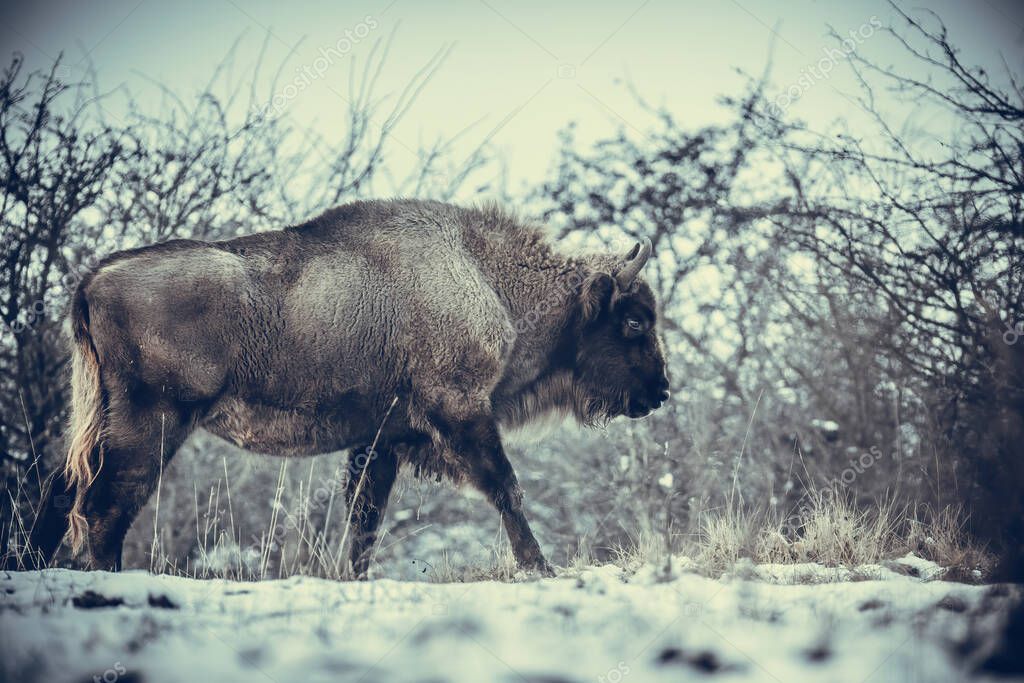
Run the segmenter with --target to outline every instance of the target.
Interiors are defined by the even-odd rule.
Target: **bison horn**
[[[629,287],[648,260],[652,252],[653,247],[650,239],[645,237],[642,242],[638,242],[627,255],[625,264],[615,275],[616,280],[620,288],[625,289]]]

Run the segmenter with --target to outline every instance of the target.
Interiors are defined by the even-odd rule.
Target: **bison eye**
[[[643,326],[641,322],[635,318],[627,317],[625,321],[628,328],[630,332],[637,332],[641,331]]]

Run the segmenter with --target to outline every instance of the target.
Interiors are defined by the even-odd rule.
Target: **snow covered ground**
[[[911,558],[902,564],[913,576],[877,566],[833,571],[813,565],[745,567],[717,581],[677,570],[666,582],[661,568],[648,567],[631,574],[611,565],[543,580],[441,584],[380,579],[361,583],[341,583],[302,577],[255,583],[196,580],[131,571],[120,574],[58,570],[0,574],[0,663],[4,680],[126,683],[174,681],[313,681],[620,682],[699,680],[960,681],[968,679],[967,659],[955,649],[969,633],[992,632],[1020,588],[974,586],[930,580],[934,566]]]

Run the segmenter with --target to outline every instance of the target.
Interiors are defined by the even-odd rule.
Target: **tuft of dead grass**
[[[893,556],[901,550],[904,544],[897,533],[903,514],[892,501],[879,503],[874,509],[858,509],[846,496],[824,496],[819,494],[811,503],[801,520],[798,539],[793,543],[797,559],[817,562],[829,566],[854,566],[876,562]]]
[[[441,552],[441,561],[427,573],[428,580],[433,583],[462,583],[482,581],[494,581],[509,582],[514,580],[518,571],[517,565],[510,549],[502,545],[497,545],[491,549],[491,558],[488,564],[477,566],[465,566],[454,563],[450,555],[446,550]]]
[[[909,550],[948,569],[947,579],[968,582],[976,582],[982,577],[988,576],[994,568],[995,559],[985,546],[972,542],[966,531],[968,516],[961,505],[950,505],[936,512],[927,506],[920,509],[908,520],[906,542]]]
[[[742,558],[752,555],[753,544],[757,534],[759,522],[756,515],[731,506],[720,512],[712,511],[702,513],[699,524],[697,563],[709,574],[721,573],[729,569]]]
[[[877,503],[871,508],[858,507],[849,497],[827,495],[809,498],[796,517],[785,523],[770,511],[741,509],[733,506],[703,511],[700,515],[696,541],[681,551],[693,560],[691,566],[706,576],[718,577],[742,563],[789,564],[811,562],[831,567],[855,567],[897,558],[912,552],[947,569],[946,579],[976,583],[988,575],[993,566],[993,557],[965,533],[966,517],[961,507],[952,506],[935,513],[928,509],[909,509],[889,500]],[[629,570],[645,565],[666,565],[666,546],[659,534],[633,534],[628,545],[614,549],[615,563]]]

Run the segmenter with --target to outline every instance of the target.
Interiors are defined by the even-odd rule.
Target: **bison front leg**
[[[512,466],[503,449],[496,423],[489,417],[483,417],[471,421],[453,430],[451,445],[466,472],[469,482],[486,496],[499,512],[519,568],[551,576],[555,573],[546,560],[525,516],[522,505],[523,493]]]
[[[368,448],[352,451],[345,494],[347,507],[351,512],[349,560],[356,578],[365,579],[367,574],[377,534],[398,470],[397,459],[393,453],[380,449],[375,452]]]

